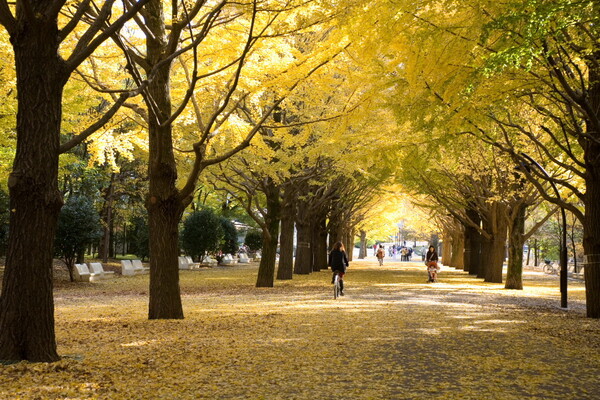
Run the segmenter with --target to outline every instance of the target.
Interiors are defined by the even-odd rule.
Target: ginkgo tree
[[[138,36],[126,37],[124,32],[116,41],[129,61],[127,65],[134,81],[139,82],[146,76],[150,77],[149,87],[143,91],[144,107],[130,106],[140,116],[149,133],[149,191],[147,199],[150,232],[151,270],[149,318],[183,318],[178,279],[178,225],[185,208],[191,203],[198,179],[206,167],[223,161],[247,147],[275,108],[305,79],[334,57],[344,45],[343,41],[328,40],[329,46],[322,45],[309,54],[297,51],[285,43],[285,37],[305,29],[318,29],[330,12],[331,3],[284,1],[260,2],[256,1],[238,2],[221,1],[208,3],[199,1],[191,4],[174,1],[170,6],[159,0],[151,0],[136,20]],[[242,107],[256,109],[258,117],[254,124],[245,123],[235,111]],[[137,45],[140,37],[145,46],[144,52]],[[178,179],[179,172],[185,172],[185,178]]]
[[[2,0],[0,4],[0,24],[4,28],[2,35],[9,36],[12,47],[17,95],[16,150],[8,183],[11,207],[9,239],[0,305],[0,360],[55,361],[59,359],[56,348],[52,291],[52,263],[54,236],[62,200],[57,187],[58,161],[60,154],[66,152],[103,125],[133,92],[126,91],[102,117],[68,141],[60,144],[62,115],[63,91],[72,74],[99,46],[120,29],[133,17],[146,1],[128,2],[125,9],[116,6],[114,1],[106,1],[98,8],[92,7],[92,2],[86,0],[74,3],[61,1],[22,1],[10,2]]]
[[[596,189],[598,110],[598,2],[590,1],[485,3],[477,1],[450,1],[399,3],[393,10],[385,10],[381,4],[375,3],[370,6],[378,11],[377,17],[394,28],[381,34],[388,39],[385,46],[370,42],[378,56],[382,71],[398,101],[397,109],[399,118],[426,133],[425,138],[435,139],[434,127],[444,127],[445,134],[469,134],[510,154],[515,165],[529,165],[524,170],[525,174],[547,200],[568,209],[584,223],[584,245],[590,264],[600,248],[595,214],[598,202]],[[600,276],[594,267],[586,269],[587,316],[600,317]],[[539,168],[533,167],[523,152],[532,156],[550,173],[546,176]],[[559,186],[560,196],[556,196],[546,185],[550,181]],[[586,205],[583,213],[578,206],[578,199]]]

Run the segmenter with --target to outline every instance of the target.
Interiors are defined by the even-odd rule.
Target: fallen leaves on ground
[[[559,309],[558,279],[538,273],[526,272],[524,291],[504,290],[502,285],[485,283],[461,271],[444,269],[437,284],[425,284],[426,273],[419,263],[389,263],[381,268],[371,261],[355,261],[346,278],[346,296],[333,301],[329,272],[318,272],[276,284],[275,288],[254,288],[257,265],[226,267],[180,272],[185,320],[147,321],[148,276],[124,277],[93,283],[59,283],[55,292],[57,342],[62,360],[53,364],[23,362],[0,367],[0,399],[423,399],[552,399],[556,398],[593,399],[600,393],[600,321],[585,318],[583,282],[569,282],[570,309]]]

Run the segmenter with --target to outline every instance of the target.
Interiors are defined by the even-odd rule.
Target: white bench
[[[98,279],[106,279],[114,277],[114,271],[105,271],[103,268],[101,263],[89,263],[90,270],[92,274],[92,279],[95,275]]]
[[[188,263],[190,269],[194,268],[198,268],[200,267],[200,263],[197,263],[193,262],[193,260],[191,256],[187,256],[185,257]]]
[[[131,262],[133,266],[135,274],[142,274],[149,273],[150,269],[151,268],[145,267],[144,268],[142,261],[140,260],[132,260]]]
[[[74,276],[77,281],[89,282],[92,276],[86,264],[74,264]],[[96,276],[96,274],[93,275]]]
[[[122,270],[122,275],[127,276],[132,276],[149,272],[149,268],[143,266],[141,260],[121,260]]]
[[[194,266],[194,262],[190,263],[190,260],[188,260],[188,257],[184,256],[179,256],[178,259],[179,269],[182,270],[189,270],[193,268]]]
[[[225,265],[232,265],[237,263],[237,260],[233,258],[234,257],[230,254],[225,254],[221,260],[220,264]]]
[[[131,260],[121,260],[122,271],[122,275],[125,276],[134,276],[135,274],[135,270]]]
[[[213,258],[209,255],[207,255],[203,257],[201,262],[200,265],[204,265],[213,266],[218,264],[218,262]]]

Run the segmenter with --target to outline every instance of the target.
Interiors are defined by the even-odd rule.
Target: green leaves
[[[68,198],[60,213],[59,218],[55,241],[55,254],[66,260],[69,268],[73,266],[69,263],[79,254],[77,253],[84,251],[86,246],[100,239],[101,235],[101,230],[100,219],[98,213],[94,207],[91,199],[75,196]]]
[[[180,239],[182,247],[187,254],[198,259],[205,256],[208,253],[215,252],[220,249],[221,242],[224,236],[223,227],[220,219],[211,209],[207,209],[199,211],[193,212],[184,221]]]

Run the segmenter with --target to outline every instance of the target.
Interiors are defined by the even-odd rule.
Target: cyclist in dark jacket
[[[336,272],[339,276],[340,290],[340,295],[344,295],[343,292],[344,285],[343,280],[346,270],[349,265],[348,259],[342,242],[336,242],[329,254],[328,265],[333,270],[332,284],[335,277]]]

